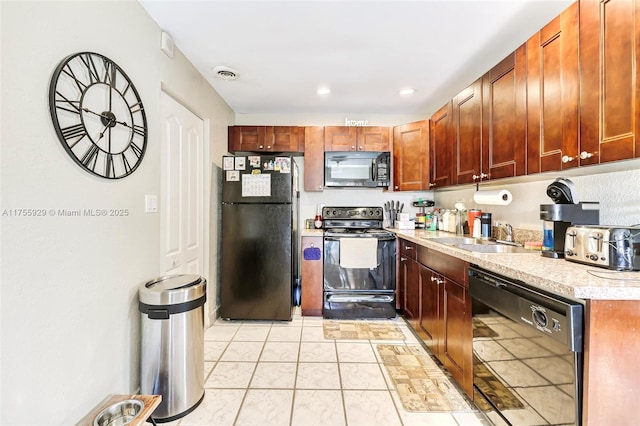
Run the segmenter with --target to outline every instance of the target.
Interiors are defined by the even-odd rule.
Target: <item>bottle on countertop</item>
[[[448,231],[448,227],[449,221],[450,211],[446,210],[440,215],[439,220],[439,225],[438,230]]]

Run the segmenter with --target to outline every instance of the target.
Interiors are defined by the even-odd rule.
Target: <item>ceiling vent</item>
[[[238,71],[232,68],[224,66],[218,66],[214,68],[213,67],[213,72],[215,75],[217,77],[224,80],[234,80],[238,79],[239,75]]]

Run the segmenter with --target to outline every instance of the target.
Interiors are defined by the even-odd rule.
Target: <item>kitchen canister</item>
[[[481,227],[481,238],[485,239],[489,239],[491,237],[492,215],[491,213],[482,213],[480,217]]]

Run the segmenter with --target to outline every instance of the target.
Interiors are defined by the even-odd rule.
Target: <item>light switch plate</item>
[[[157,195],[153,194],[146,194],[145,197],[145,212],[148,213],[155,213],[159,210],[158,209]]]

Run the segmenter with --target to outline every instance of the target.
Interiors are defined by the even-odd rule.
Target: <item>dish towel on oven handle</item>
[[[372,269],[377,267],[377,252],[378,238],[355,238],[340,238],[340,266],[343,268],[367,268]]]

